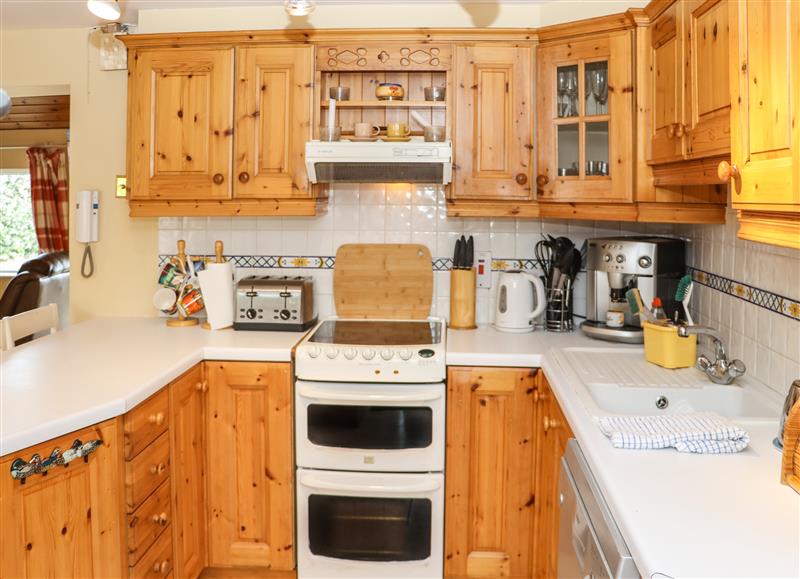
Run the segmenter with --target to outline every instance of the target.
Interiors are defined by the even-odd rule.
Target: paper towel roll
[[[207,320],[212,330],[220,329],[232,326],[234,313],[234,274],[233,265],[229,262],[224,263],[211,263],[207,265],[205,270],[199,272],[198,276],[207,314]]]

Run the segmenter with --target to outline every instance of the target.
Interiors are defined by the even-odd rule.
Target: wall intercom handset
[[[76,208],[76,222],[75,233],[77,241],[86,245],[81,265],[81,274],[85,277],[90,277],[94,271],[94,267],[90,244],[98,241],[99,201],[99,191],[84,190],[79,192]]]

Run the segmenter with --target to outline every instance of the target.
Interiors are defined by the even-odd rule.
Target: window
[[[27,171],[10,171],[0,173],[0,273],[5,272],[15,273],[23,262],[39,253],[39,248],[35,232],[31,200],[31,192],[30,177]]]

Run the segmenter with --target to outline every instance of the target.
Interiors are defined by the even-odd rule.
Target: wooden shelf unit
[[[450,105],[451,99],[449,71],[412,70],[394,71],[359,70],[346,72],[330,71],[318,71],[315,86],[319,87],[317,97],[320,106],[315,113],[314,137],[318,138],[319,127],[324,124],[329,104],[327,97],[331,86],[349,86],[351,100],[336,102],[336,124],[341,127],[343,134],[353,134],[355,123],[366,122],[383,128],[390,122],[405,122],[413,134],[422,134],[422,127],[411,115],[412,110],[422,116],[425,121],[434,125],[443,125],[447,127],[447,138],[450,138]],[[407,100],[378,100],[375,96],[375,88],[382,82],[395,82],[401,84],[405,90]],[[423,88],[428,86],[447,86],[446,101],[425,101]]]

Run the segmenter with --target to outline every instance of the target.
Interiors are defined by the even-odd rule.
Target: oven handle
[[[307,399],[313,399],[322,401],[345,402],[360,402],[364,403],[379,402],[395,403],[410,402],[421,402],[434,401],[442,398],[442,391],[418,392],[411,394],[401,392],[396,394],[381,394],[371,393],[364,391],[330,391],[303,384],[298,384],[297,391],[300,396]]]
[[[366,492],[371,493],[378,493],[402,495],[406,495],[410,493],[419,493],[436,491],[441,487],[440,482],[436,480],[430,480],[421,482],[414,484],[382,485],[378,484],[339,484],[326,481],[310,475],[304,474],[300,476],[300,484],[304,486],[321,490],[362,493]]]

